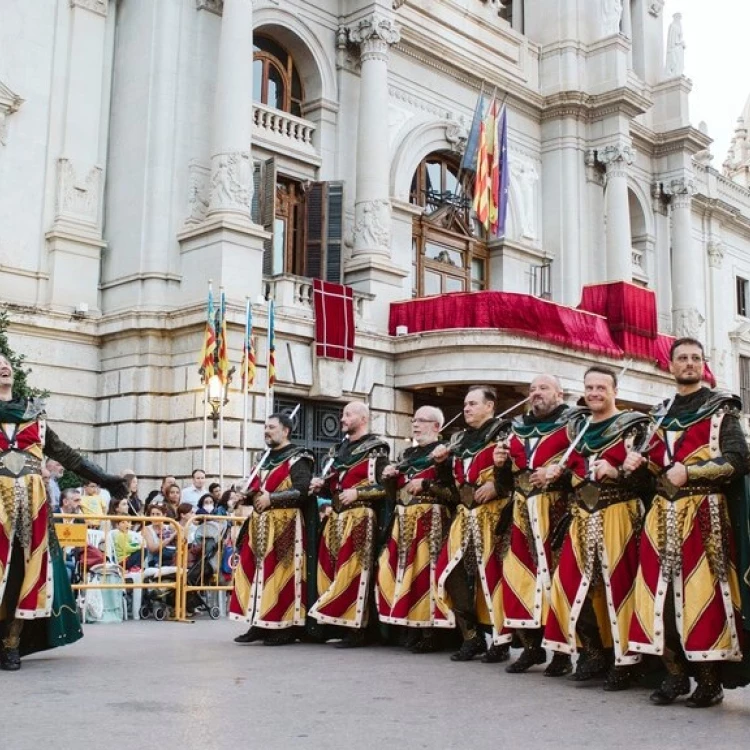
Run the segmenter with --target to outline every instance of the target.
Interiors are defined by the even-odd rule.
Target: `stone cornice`
[[[445,59],[427,51],[420,45],[414,43],[408,38],[408,34],[404,30],[401,41],[393,48],[405,56],[416,60],[425,66],[433,69],[479,92],[483,82],[486,90],[488,86],[497,86],[498,90],[507,95],[506,103],[511,104],[513,109],[533,119],[538,119],[541,115],[543,99],[538,93],[504,76],[502,71],[488,67],[484,67],[480,70],[474,70],[470,72],[469,68],[460,68],[445,61]]]
[[[603,94],[591,95],[579,90],[570,90],[556,93],[545,97],[542,104],[542,121],[571,117],[591,122],[602,119],[610,115],[621,114],[633,118],[647,111],[653,104],[652,100],[630,87],[622,87]]]
[[[630,123],[630,131],[633,138],[639,141],[638,146],[640,150],[655,158],[674,153],[685,151],[692,155],[708,147],[711,142],[711,138],[694,127],[690,126],[660,133],[654,131],[635,121]]]
[[[69,4],[72,9],[78,7],[92,12],[101,16],[106,17],[108,12],[108,0],[69,0]]]

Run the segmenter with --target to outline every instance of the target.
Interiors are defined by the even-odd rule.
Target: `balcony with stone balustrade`
[[[253,142],[273,152],[280,151],[293,158],[297,158],[315,165],[320,165],[320,158],[315,142],[315,123],[257,102],[253,106]]]

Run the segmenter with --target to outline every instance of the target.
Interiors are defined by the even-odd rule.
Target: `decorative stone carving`
[[[392,6],[394,10],[398,10],[399,8],[405,4],[406,0],[393,0]]]
[[[636,156],[635,150],[630,144],[624,143],[611,144],[597,150],[596,157],[598,163],[605,167],[607,179],[616,176],[626,176],[628,167],[634,163]]]
[[[7,120],[8,116],[18,110],[23,101],[23,99],[13,92],[10,88],[0,81],[0,145],[6,146],[7,141]]]
[[[662,183],[662,192],[665,197],[670,200],[673,208],[682,208],[690,205],[692,197],[696,191],[694,180],[689,176],[672,179],[665,183]]]
[[[601,0],[601,13],[602,31],[604,36],[619,34],[623,10],[623,0]]]
[[[71,8],[79,7],[93,12],[99,15],[106,17],[108,9],[108,5],[107,0],[69,0]]]
[[[99,209],[102,169],[96,165],[90,168],[82,180],[78,177],[70,160],[62,157],[58,162],[57,211],[58,218],[70,218],[96,225],[99,217]]]
[[[354,26],[348,28],[348,38],[351,43],[360,45],[361,58],[363,62],[368,59],[374,59],[387,60],[388,50],[389,45],[398,43],[400,39],[400,33],[397,26],[390,19],[375,13],[358,21]]]
[[[196,6],[198,10],[205,10],[216,14],[221,15],[223,11],[223,0],[197,0]]]
[[[668,78],[683,76],[684,71],[684,53],[686,46],[684,39],[681,21],[681,13],[675,13],[668,30],[665,72]]]
[[[709,266],[714,269],[721,269],[723,263],[724,253],[723,241],[713,238],[707,242],[707,251],[709,262]]]
[[[212,157],[211,190],[209,208],[210,212],[236,211],[249,215],[252,195],[252,172],[250,156],[249,152],[231,152],[217,154]]]
[[[510,162],[511,170],[511,177],[517,188],[516,193],[519,197],[518,207],[520,222],[520,235],[533,240],[537,237],[536,226],[536,200],[537,184],[539,180],[539,174],[534,163],[530,160],[521,158],[516,155]]]
[[[209,206],[209,194],[210,170],[206,167],[192,160],[188,166],[189,176],[188,203],[188,215],[186,219],[186,224],[198,224],[203,222],[206,218]]]
[[[650,0],[648,6],[648,10],[651,15],[655,17],[658,17],[663,9],[666,0]]]
[[[705,318],[696,308],[689,308],[674,311],[674,321],[675,327],[674,334],[676,338],[688,337],[699,338]]]
[[[452,151],[459,154],[463,153],[468,139],[469,129],[464,116],[459,114],[458,119],[454,119],[453,113],[448,113],[448,120],[445,133],[446,140],[451,144]]]
[[[369,250],[386,254],[390,252],[391,230],[391,206],[388,200],[379,199],[355,204],[355,223],[353,231],[353,244],[356,251]]]

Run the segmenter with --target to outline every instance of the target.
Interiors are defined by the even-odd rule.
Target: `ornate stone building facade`
[[[142,476],[185,475],[200,462],[203,405],[197,372],[207,279],[227,292],[232,360],[239,363],[245,298],[254,300],[260,370],[252,405],[251,444],[261,445],[264,404],[266,299],[277,301],[277,395],[305,403],[301,438],[317,446],[334,439],[336,405],[351,397],[368,399],[374,411],[374,429],[396,442],[406,434],[414,402],[457,407],[460,387],[479,380],[499,384],[504,402],[512,403],[535,372],[553,371],[573,393],[593,354],[504,330],[482,328],[388,335],[391,303],[445,292],[490,290],[543,297],[575,308],[585,285],[624,280],[654,290],[661,332],[697,335],[705,341],[720,385],[750,393],[750,289],[750,184],[747,178],[747,112],[723,173],[712,166],[707,135],[690,124],[681,27],[663,0],[66,0],[5,0],[0,28],[0,297],[11,314],[13,343],[28,355],[37,384],[52,391],[49,411],[64,436],[115,469],[129,466]],[[497,92],[509,109],[510,214],[505,238],[489,239],[474,226],[458,167],[480,89]],[[356,357],[350,364],[314,356],[311,278],[344,281],[355,289]],[[630,403],[649,405],[669,390],[669,379],[649,361],[636,359],[623,378],[621,396]],[[240,473],[241,395],[233,384],[226,414],[227,473]],[[215,472],[216,448],[211,448],[207,469]]]

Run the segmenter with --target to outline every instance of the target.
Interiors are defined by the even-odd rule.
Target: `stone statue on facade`
[[[674,13],[672,22],[669,27],[667,39],[666,65],[665,67],[667,77],[678,77],[683,75],[684,71],[684,53],[686,46],[683,33],[681,19],[681,13]]]
[[[512,177],[517,186],[519,219],[520,219],[520,235],[530,239],[536,239],[536,186],[539,180],[539,175],[533,162],[515,157],[511,163]]]
[[[620,27],[623,10],[623,0],[602,0],[601,5],[602,28],[604,36],[616,35],[620,33]]]

